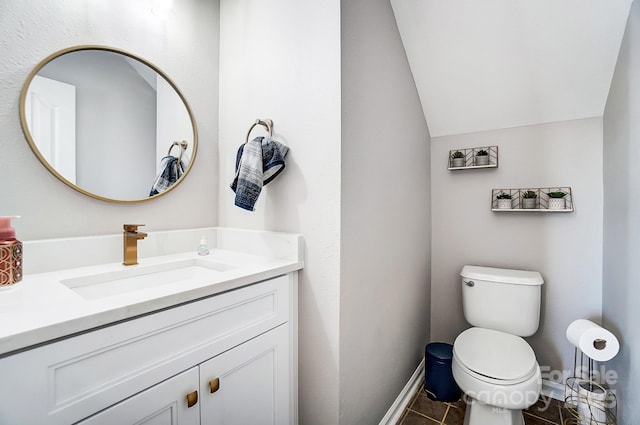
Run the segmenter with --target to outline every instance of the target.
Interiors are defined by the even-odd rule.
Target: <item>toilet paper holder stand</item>
[[[602,378],[594,368],[596,362],[575,346],[574,353],[574,359],[573,376],[568,377],[565,382],[565,407],[572,417],[564,421],[563,425],[617,425],[617,402],[615,393],[609,390],[599,382]],[[595,348],[599,350],[606,348],[606,340],[598,339],[593,342]]]

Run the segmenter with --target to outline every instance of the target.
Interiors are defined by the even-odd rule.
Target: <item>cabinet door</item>
[[[197,390],[199,383],[198,368],[194,367],[123,401],[78,423],[80,425],[184,425],[196,425],[200,423],[199,403],[197,398],[200,394]],[[190,403],[186,400],[189,393]],[[191,408],[187,404],[192,404]]]
[[[212,359],[200,365],[201,417],[201,425],[288,425],[292,423],[291,406],[291,392],[288,337],[289,339],[289,324],[284,324]]]

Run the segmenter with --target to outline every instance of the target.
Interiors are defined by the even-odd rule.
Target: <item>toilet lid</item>
[[[460,334],[455,340],[453,350],[460,363],[470,370],[478,374],[495,379],[510,381],[531,376],[536,370],[537,364],[534,352],[527,342],[520,337],[495,330],[480,328],[470,328]]]

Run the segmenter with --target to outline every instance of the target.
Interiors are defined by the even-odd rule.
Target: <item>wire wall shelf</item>
[[[448,166],[448,170],[480,169],[478,168],[494,168],[498,167],[498,146],[486,146],[484,147],[479,147],[455,149],[449,151]]]
[[[491,210],[498,212],[570,212],[574,211],[574,204],[571,187],[546,187],[543,188],[492,189],[491,202]]]

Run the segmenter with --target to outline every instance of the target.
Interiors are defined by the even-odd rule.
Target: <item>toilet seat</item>
[[[463,332],[454,340],[453,354],[461,368],[479,380],[498,385],[513,385],[524,381],[536,374],[539,369],[534,352],[527,342],[520,337],[496,330],[474,327]]]

